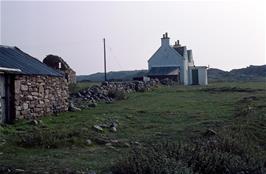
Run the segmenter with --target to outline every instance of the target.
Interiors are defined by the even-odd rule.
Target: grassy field
[[[20,121],[13,125],[5,125],[0,128],[0,166],[6,166],[38,172],[51,171],[55,171],[64,172],[72,170],[79,171],[95,171],[100,174],[110,170],[110,167],[115,166],[118,160],[126,156],[134,144],[145,146],[153,143],[176,142],[189,142],[195,139],[200,138],[205,134],[208,129],[214,131],[217,136],[229,136],[233,135],[241,138],[236,141],[245,144],[251,149],[250,153],[263,161],[266,159],[266,83],[221,83],[211,84],[207,87],[195,86],[173,86],[171,87],[161,86],[149,92],[130,94],[128,99],[119,101],[109,104],[100,104],[95,108],[74,112],[63,113],[56,116],[48,116],[41,119],[41,123],[36,125],[29,124],[29,121]],[[92,127],[97,124],[107,123],[114,120],[119,123],[117,132],[112,132],[105,128],[103,132],[96,132]],[[113,142],[120,141],[115,145],[109,146],[99,140],[104,140]],[[92,140],[92,144],[88,145],[86,140]]]

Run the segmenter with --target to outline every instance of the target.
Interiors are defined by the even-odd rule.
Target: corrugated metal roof
[[[20,48],[14,47],[4,46],[0,45],[0,67],[10,68],[14,69],[18,69],[21,70],[20,74],[35,75],[39,75],[58,76],[63,76],[61,73],[49,67],[37,59],[25,53],[19,49]]]
[[[148,73],[148,76],[152,76],[165,75],[178,75],[179,73],[179,67],[152,67]]]

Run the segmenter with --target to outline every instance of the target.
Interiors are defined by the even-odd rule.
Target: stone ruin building
[[[75,82],[75,78],[73,76],[73,72],[67,69],[69,66],[63,62],[60,66],[67,72],[71,72],[65,77],[65,74],[48,66],[37,59],[22,51],[18,47],[2,46],[0,44],[0,123],[11,123],[15,120],[24,118],[31,119],[46,115],[50,115],[54,113],[67,111],[69,104],[69,92],[68,88],[69,82]]]
[[[49,55],[44,58],[43,63],[44,63],[48,66],[54,69],[58,70],[63,73],[66,79],[69,84],[73,84],[76,83],[76,72],[70,68],[70,67],[61,57],[54,55]]]

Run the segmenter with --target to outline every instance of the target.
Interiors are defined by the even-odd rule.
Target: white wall
[[[189,67],[189,71],[188,76],[189,76],[188,83],[190,86],[192,83],[192,69],[198,69],[198,75],[199,85],[208,85],[207,70],[207,68],[205,67]]]
[[[192,70],[193,68],[192,67],[188,67],[188,84],[191,85],[192,83]]]
[[[207,85],[208,84],[207,77],[207,68],[200,68],[198,69],[199,83],[201,85]]]
[[[188,61],[189,60],[185,59],[183,61],[183,75],[184,73],[183,78],[183,83],[184,85],[188,85],[189,83],[188,82],[189,78],[188,74],[189,72],[188,65]]]
[[[149,69],[152,67],[170,66],[183,66],[183,57],[177,53],[174,49],[169,46],[163,46],[165,47],[160,47],[155,53],[148,61]]]

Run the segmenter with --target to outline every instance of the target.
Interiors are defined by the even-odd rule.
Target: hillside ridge
[[[229,71],[225,71],[220,69],[214,68],[212,68],[208,69],[208,80],[211,81],[265,81],[266,79],[266,65],[251,65],[245,68],[233,69]],[[109,80],[132,80],[134,76],[135,77],[144,76],[147,74],[148,70],[134,70],[130,71],[111,71],[107,73],[107,76]],[[103,81],[104,77],[104,73],[98,72],[93,74],[87,75],[78,75],[77,77],[77,81]]]

